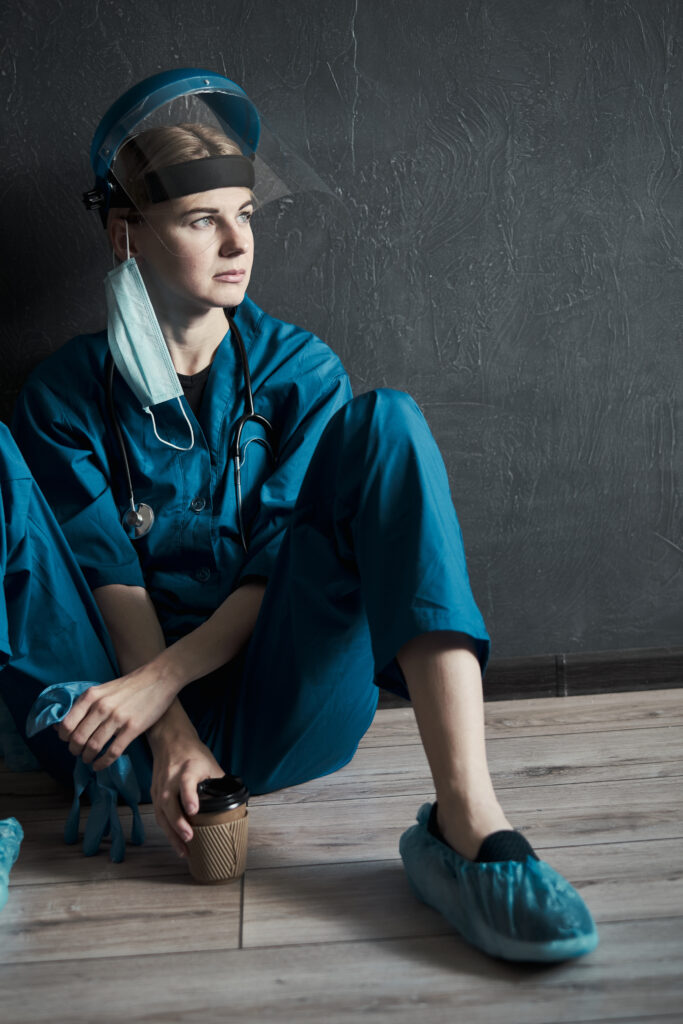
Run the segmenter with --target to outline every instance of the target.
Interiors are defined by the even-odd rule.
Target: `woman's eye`
[[[193,227],[204,228],[210,226],[212,222],[212,218],[207,215],[196,220],[191,223]]]
[[[243,224],[249,222],[252,218],[253,210],[246,210],[239,213],[237,218],[238,222]]]

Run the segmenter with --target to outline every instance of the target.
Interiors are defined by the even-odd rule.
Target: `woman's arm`
[[[167,649],[151,598],[144,588],[113,585],[97,588],[94,595],[114,643],[120,667],[128,673],[122,678],[90,688],[75,704],[58,729],[60,737],[68,742],[72,754],[82,753],[84,761],[91,761],[111,736],[116,736],[106,753],[93,765],[96,770],[112,763],[145,728],[153,757],[152,798],[156,819],[179,856],[186,855],[185,843],[192,838],[192,829],[185,815],[198,811],[197,784],[205,778],[223,776],[224,770],[201,741],[176,695],[184,685],[232,659],[252,634],[265,589],[265,582],[249,582],[230,595],[206,623]]]
[[[148,730],[151,744],[163,742],[165,732],[177,733],[179,717],[177,708],[171,725],[162,720],[183,687],[228,662],[239,652],[253,632],[265,589],[264,582],[249,582],[240,587],[226,599],[206,622],[168,648],[158,651],[161,631],[156,620],[157,634],[152,625],[157,616],[147,594],[130,596],[124,592],[129,588],[106,587],[106,595],[99,594],[98,604],[106,610],[105,619],[111,626],[115,645],[120,643],[124,660],[130,664],[145,653],[153,657],[117,680],[91,687],[83,693],[58,728],[59,734],[74,755],[82,754],[85,763],[90,763],[111,739],[109,749],[92,765],[96,770],[106,767],[115,761],[135,738]]]
[[[152,676],[165,681],[176,694],[187,684],[206,675],[234,658],[251,637],[257,620],[267,582],[254,580],[244,584],[232,593],[204,623],[161,653],[141,669],[141,674]]]
[[[156,818],[175,850],[182,856],[186,855],[185,843],[193,837],[192,829],[185,815],[198,812],[197,785],[202,779],[222,776],[225,772],[202,743],[176,697],[165,713],[146,733],[154,758],[152,794]],[[140,669],[138,677],[157,685],[163,678],[171,681],[170,692],[177,693],[183,686],[231,660],[251,636],[258,616],[266,585],[266,581],[246,583],[231,594],[206,622]],[[109,750],[93,767],[108,763]]]
[[[151,660],[166,648],[164,636],[150,595],[144,587],[119,584],[110,584],[93,589],[93,596],[104,620],[115,650],[121,672],[125,674],[133,671]]]
[[[197,786],[203,778],[220,776],[225,772],[201,741],[177,696],[160,718],[146,733],[153,756],[153,767],[151,793],[156,820],[179,855],[186,855],[184,841],[192,838],[192,830],[183,812],[194,813],[198,809]],[[113,643],[121,672],[130,673],[150,661],[166,648],[165,639],[150,595],[144,587],[113,584],[94,589],[93,593]]]

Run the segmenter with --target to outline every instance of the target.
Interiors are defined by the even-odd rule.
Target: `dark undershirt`
[[[210,364],[192,376],[178,373],[179,379],[185,396],[194,415],[198,418],[199,411],[206,384],[211,368]]]

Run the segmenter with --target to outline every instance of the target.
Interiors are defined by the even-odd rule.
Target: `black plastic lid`
[[[243,781],[238,776],[226,775],[220,778],[212,778],[204,780],[198,784],[197,790],[199,799],[199,813],[225,811],[241,805],[247,802],[249,796],[249,792]]]

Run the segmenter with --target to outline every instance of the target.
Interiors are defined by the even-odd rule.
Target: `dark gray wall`
[[[107,106],[128,86],[159,69],[194,64],[223,71],[242,84],[268,120],[309,160],[344,203],[313,197],[266,211],[257,230],[258,263],[251,296],[275,315],[303,324],[321,335],[344,359],[356,392],[383,385],[409,390],[420,404],[443,450],[468,549],[473,586],[500,656],[680,644],[683,555],[680,494],[682,263],[683,18],[678,0],[426,0],[251,0],[32,0],[4,3],[0,73],[3,292],[2,413],[5,418],[28,369],[72,334],[104,326],[101,281],[110,264],[100,223],[80,207],[79,193],[91,183],[87,154],[94,127]]]

